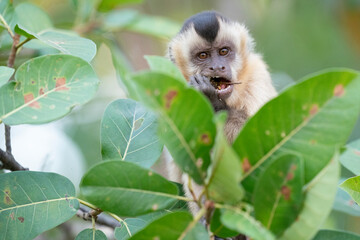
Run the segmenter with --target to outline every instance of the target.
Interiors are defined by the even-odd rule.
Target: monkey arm
[[[214,87],[211,85],[210,80],[208,77],[198,74],[190,77],[189,81],[189,85],[194,87],[196,89],[204,94],[210,101],[215,111],[216,112],[222,110],[227,110],[228,108],[225,102],[220,98],[216,92]]]

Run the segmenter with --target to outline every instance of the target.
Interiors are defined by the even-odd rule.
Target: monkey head
[[[242,84],[237,84],[243,81],[241,75],[245,72],[248,58],[253,49],[253,41],[245,26],[237,22],[234,22],[213,11],[207,11],[195,15],[186,20],[181,30],[172,40],[169,45],[168,54],[171,60],[178,66],[185,78],[189,81],[190,77],[196,75],[201,75],[207,77],[217,93],[218,96],[230,103],[238,100],[238,92],[243,89]]]

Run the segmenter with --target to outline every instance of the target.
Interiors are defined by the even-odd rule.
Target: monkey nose
[[[226,67],[222,65],[217,65],[219,66],[212,66],[208,68],[212,71],[223,71],[227,68]]]

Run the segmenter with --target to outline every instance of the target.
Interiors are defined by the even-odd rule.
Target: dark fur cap
[[[207,41],[211,43],[214,41],[218,33],[219,29],[219,25],[218,18],[219,18],[227,22],[229,20],[218,13],[214,11],[205,11],[192,16],[192,17],[186,20],[181,30],[180,29],[180,34],[188,30],[191,26],[193,24],[195,30],[199,36],[200,36]]]

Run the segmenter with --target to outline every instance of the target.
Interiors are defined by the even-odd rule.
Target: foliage
[[[254,239],[313,239],[327,239],[343,236],[359,239],[354,234],[331,231],[321,231],[316,235],[332,208],[339,178],[339,161],[358,175],[360,155],[359,140],[347,145],[345,151],[339,155],[360,113],[360,89],[360,73],[347,69],[329,69],[309,76],[287,88],[277,97],[261,108],[245,125],[232,146],[227,143],[223,131],[226,113],[215,114],[208,100],[199,92],[189,87],[178,69],[167,58],[148,56],[149,71],[137,73],[131,71],[120,48],[112,37],[100,40],[107,43],[112,51],[113,62],[125,91],[132,99],[115,100],[106,108],[101,124],[101,145],[103,161],[89,169],[82,178],[79,197],[75,195],[75,187],[67,178],[53,173],[25,171],[0,173],[0,239],[31,239],[43,232],[65,222],[79,210],[79,202],[93,209],[100,214],[103,210],[122,224],[114,230],[116,239],[206,239],[215,234],[220,237],[229,237],[244,233]],[[114,9],[120,4],[141,2],[128,0],[72,0],[77,15],[78,33],[56,29],[47,14],[35,5],[24,3],[14,6],[10,0],[0,2],[1,30],[8,32],[14,43],[9,57],[20,53],[23,48],[41,49],[19,66],[0,66],[0,123],[11,125],[30,123],[39,124],[53,121],[66,115],[77,105],[84,104],[94,96],[99,82],[90,63],[96,52],[96,43],[78,34],[105,33],[114,34],[118,31],[127,30],[163,38],[171,37],[178,29],[178,25],[162,18],[144,15],[130,9]],[[204,187],[203,197],[205,201],[184,197],[178,186],[150,169],[160,156],[165,144],[177,165],[195,182]],[[360,199],[359,177],[352,177],[340,185],[359,203]],[[75,239],[107,239],[94,223],[93,228],[83,230]],[[193,217],[183,206],[183,202],[197,202],[201,210]],[[204,218],[211,226],[206,229],[200,222]],[[41,55],[50,48],[56,53],[51,55]]]

